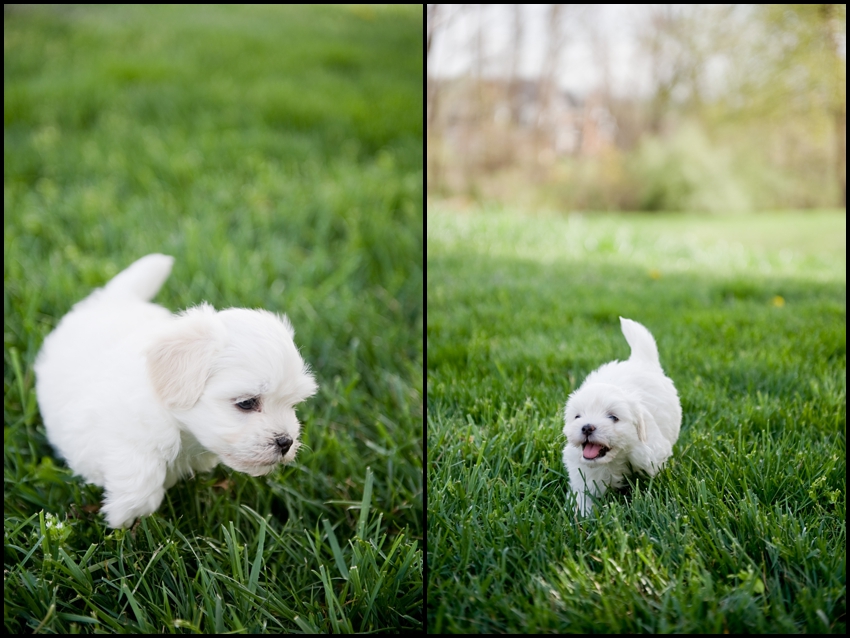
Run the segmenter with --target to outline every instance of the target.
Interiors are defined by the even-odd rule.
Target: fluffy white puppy
[[[183,476],[212,469],[218,462],[255,476],[268,473],[281,463],[293,461],[299,446],[300,427],[294,406],[316,392],[318,386],[293,342],[294,332],[287,318],[264,311],[232,308],[218,312],[206,303],[176,315],[150,302],[172,269],[173,257],[155,254],[144,256],[72,308],[45,341],[35,363],[37,398],[50,442],[75,473],[106,489],[103,512],[110,527],[128,527],[137,517],[152,514],[160,505],[166,490]]]
[[[613,361],[605,364],[590,374],[578,390],[571,394],[566,405],[564,433],[568,440],[563,452],[563,460],[568,471],[571,488],[576,495],[576,508],[580,514],[587,514],[593,509],[592,497],[601,497],[609,487],[618,488],[624,483],[624,477],[635,471],[642,471],[654,477],[672,453],[672,447],[678,438],[682,413],[679,399],[673,383],[662,371],[655,341],[650,332],[639,323],[620,317],[621,330],[631,348],[631,357],[625,362]]]

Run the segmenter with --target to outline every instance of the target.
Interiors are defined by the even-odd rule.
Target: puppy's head
[[[565,411],[565,423],[564,432],[570,445],[578,447],[582,450],[581,462],[591,465],[599,465],[609,463],[621,455],[630,456],[631,451],[642,442],[646,442],[646,428],[643,411],[640,401],[636,397],[614,385],[599,383],[586,383],[569,397]]]
[[[217,313],[210,305],[202,304],[183,313],[168,331],[160,335],[148,351],[148,373],[158,398],[206,449],[217,454],[223,462],[234,469],[256,476],[269,472],[280,463],[293,461],[298,449],[300,426],[295,414],[295,405],[317,392],[317,384],[293,342],[294,332],[288,320],[263,310],[229,309]]]

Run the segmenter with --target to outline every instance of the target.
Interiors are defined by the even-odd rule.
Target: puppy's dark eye
[[[618,417],[614,415],[608,415],[608,417],[612,419],[615,423],[619,421]]]
[[[245,412],[260,411],[260,400],[257,396],[234,404],[241,410]]]
[[[582,416],[578,414],[575,417],[575,419],[578,419]]]

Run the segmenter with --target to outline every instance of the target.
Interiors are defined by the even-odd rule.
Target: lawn
[[[423,282],[422,9],[417,6],[116,6],[20,5],[7,10],[4,23],[4,506],[4,620],[6,633],[138,632],[271,633],[422,630],[423,624]],[[176,256],[174,271],[155,301],[175,311],[205,300],[217,307],[263,308],[287,314],[295,327],[297,345],[317,376],[320,392],[299,407],[305,447],[293,465],[254,479],[221,466],[171,488],[160,510],[131,531],[108,530],[98,512],[102,490],[83,483],[51,452],[35,398],[32,364],[43,339],[72,305],[137,258],[152,251]]]
[[[433,633],[491,632],[634,633],[677,632],[846,633],[846,351],[845,211],[702,217],[687,215],[521,215],[499,210],[456,210],[429,204],[427,239],[427,623]],[[637,478],[625,490],[608,493],[596,513],[583,520],[567,509],[567,476],[561,460],[563,407],[569,393],[599,364],[630,354],[617,322],[620,315],[642,322],[655,334],[663,367],[678,387],[684,413],[682,432],[668,466],[655,479]]]

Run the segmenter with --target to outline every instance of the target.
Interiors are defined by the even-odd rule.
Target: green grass
[[[424,623],[422,576],[423,482],[422,10],[418,7],[246,6],[131,6],[11,10],[4,19],[4,98],[4,478],[4,624],[8,633],[133,632],[294,632],[418,630]],[[132,531],[109,531],[98,513],[102,490],[85,484],[56,459],[46,439],[35,396],[32,364],[43,339],[72,305],[137,258],[152,251],[176,256],[174,271],[155,301],[175,311],[206,300],[218,307],[260,307],[289,314],[302,355],[316,373],[321,391],[299,408],[305,446],[295,464],[260,479],[221,467],[169,489],[161,509]]]
[[[845,293],[845,213],[770,214],[744,217],[515,215],[497,211],[451,211],[436,205],[427,211],[427,494],[428,632],[459,632],[687,632],[844,633],[846,628]],[[684,413],[682,432],[667,468],[652,480],[637,477],[626,490],[608,493],[595,514],[581,520],[567,507],[568,481],[562,462],[562,411],[568,395],[599,364],[629,355],[619,328],[618,315],[642,321],[656,336],[663,366],[678,388]]]

